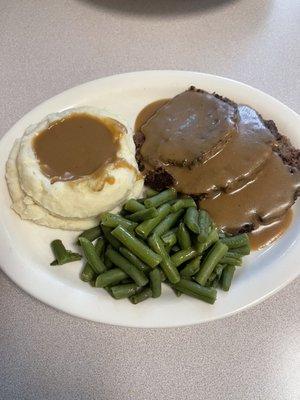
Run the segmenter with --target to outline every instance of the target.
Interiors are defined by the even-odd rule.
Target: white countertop
[[[104,400],[192,399],[219,400],[295,400],[300,395],[299,347],[299,279],[263,303],[233,317],[197,326],[172,329],[146,330],[108,326],[78,319],[57,311],[32,298],[14,285],[4,274],[0,272],[0,398],[4,400],[18,399],[55,400],[99,399]],[[236,79],[266,91],[298,112],[300,108],[299,84],[300,78],[300,2],[296,0],[35,0],[0,0],[0,128],[0,136],[26,112],[48,98],[68,88],[86,81],[121,72],[149,69],[182,69],[212,73]]]

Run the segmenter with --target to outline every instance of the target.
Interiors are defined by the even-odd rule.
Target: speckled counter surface
[[[122,400],[174,399],[237,400],[294,400],[300,397],[299,280],[294,282],[268,300],[242,313],[229,318],[197,326],[177,329],[146,330],[116,327],[84,321],[54,310],[32,298],[14,285],[4,274],[0,272],[0,399],[73,400],[81,399]],[[11,125],[37,104],[67,88],[92,79],[121,72],[148,69],[182,69],[213,73],[245,82],[267,92],[285,103],[296,111],[300,111],[299,85],[300,77],[300,2],[292,0],[56,0],[0,0],[0,135],[4,134]]]

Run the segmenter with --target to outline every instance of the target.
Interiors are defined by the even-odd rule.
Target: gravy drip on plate
[[[77,113],[52,123],[43,131],[36,136],[33,141],[33,148],[36,156],[39,162],[42,173],[50,179],[52,183],[59,181],[72,181],[91,174],[98,170],[103,170],[108,164],[117,160],[117,156],[120,146],[119,142],[123,132],[121,127],[118,122],[108,118],[101,119],[91,115],[83,113]]]
[[[289,227],[292,221],[293,217],[293,213],[290,208],[281,218],[267,225],[261,225],[255,230],[250,233],[249,236],[251,248],[254,250],[258,250],[272,243],[285,233],[285,232]]]

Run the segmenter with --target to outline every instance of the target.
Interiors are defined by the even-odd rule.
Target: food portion
[[[124,128],[116,121],[110,118],[104,117],[100,118],[92,115],[81,113],[76,114],[71,114],[63,119],[50,124],[47,128],[39,133],[33,140],[33,149],[39,163],[41,171],[50,179],[51,183],[62,181],[66,181],[75,180],[92,174],[99,169],[103,170],[107,164],[117,161],[117,154],[120,150],[120,141]]]
[[[163,283],[171,287],[177,296],[184,294],[211,304],[216,301],[218,287],[225,291],[229,291],[236,268],[242,266],[242,257],[250,253],[249,240],[247,234],[227,236],[218,230],[206,211],[197,209],[196,203],[192,197],[179,197],[174,188],[158,193],[147,191],[144,200],[129,199],[119,214],[102,213],[100,225],[81,234],[77,243],[81,249],[86,261],[81,272],[81,279],[97,288],[104,288],[115,300],[127,298],[135,305],[147,299],[160,297]],[[60,265],[80,259],[80,254],[67,251],[60,240],[56,240],[51,243],[55,259],[50,265]]]
[[[265,121],[260,114],[249,106],[237,104],[216,94],[210,94],[192,87],[187,91],[171,99],[159,108],[147,119],[142,124],[140,115],[134,139],[137,147],[136,156],[140,169],[145,176],[145,183],[157,190],[174,187],[183,194],[191,195],[198,201],[200,206],[207,210],[220,228],[231,234],[256,230],[262,231],[259,227],[282,221],[299,194],[300,184],[300,152],[292,146],[288,139],[279,133],[273,121]],[[195,163],[184,162],[180,164],[173,162],[174,154],[174,141],[176,150],[181,140],[185,137],[189,148],[193,148],[193,154],[201,154]],[[215,132],[223,132],[230,122],[230,134],[225,135],[227,139],[217,144],[218,151],[203,153],[203,148],[214,148]],[[153,157],[154,147],[150,147],[148,143],[156,143],[156,148],[163,148],[163,153],[157,151]],[[198,118],[202,117],[202,124],[190,123]],[[211,119],[210,115],[218,115],[223,117]],[[205,147],[199,140],[203,139],[207,142]],[[220,114],[220,110],[227,111],[228,115]],[[185,99],[179,104],[179,98]],[[212,133],[212,141],[208,140]],[[263,246],[263,241],[258,247]],[[210,112],[213,107],[214,113]],[[213,104],[211,98],[215,99]]]
[[[191,169],[181,168],[170,166],[165,167],[166,171],[171,174],[177,183],[175,187],[180,191],[188,194],[213,196],[223,191],[231,191],[246,183],[262,169],[272,152],[272,146],[275,141],[273,136],[267,128],[263,124],[261,119],[255,111],[249,107],[245,106],[238,106],[238,120],[236,133],[219,154],[214,157],[203,164],[198,164]]]
[[[235,233],[241,230],[249,231],[255,229],[261,225],[267,225],[282,218],[294,203],[296,196],[300,187],[300,182],[298,174],[291,174],[287,166],[283,165],[282,161],[278,155],[273,153],[264,168],[257,174],[253,180],[248,183],[242,188],[234,192],[226,194],[222,194],[216,197],[204,199],[200,202],[201,206],[213,216],[218,227],[223,230],[229,233]]]
[[[22,218],[54,228],[85,231],[78,236],[78,252],[68,251],[59,239],[51,243],[54,256],[51,266],[58,266],[85,258],[80,279],[98,288],[103,288],[115,299],[128,298],[133,304],[161,296],[162,282],[170,286],[178,297],[183,293],[211,304],[215,303],[218,286],[225,291],[229,290],[236,268],[242,266],[242,257],[250,253],[250,247],[257,249],[275,240],[287,229],[292,218],[291,208],[300,193],[300,151],[294,148],[286,137],[279,133],[273,121],[267,121],[254,109],[246,105],[238,104],[226,98],[193,87],[171,99],[162,99],[148,105],[137,115],[134,138],[130,128],[109,114],[89,107],[76,108],[48,116],[39,123],[28,128],[23,137],[15,142],[7,163],[6,178],[14,209]],[[143,189],[144,177],[147,188]]]
[[[142,177],[138,170],[134,155],[134,147],[131,130],[108,114],[89,107],[82,107],[55,114],[49,115],[39,123],[28,128],[22,138],[16,141],[7,163],[6,178],[13,203],[12,208],[24,219],[32,220],[36,223],[54,228],[80,230],[95,226],[99,220],[99,215],[103,212],[120,208],[129,197],[138,197],[142,191],[143,183]]]
[[[203,163],[220,152],[227,142],[235,132],[236,111],[231,105],[220,100],[214,96],[206,92],[202,91],[191,90],[178,95],[159,109],[151,118],[142,125],[141,131],[144,136],[144,143],[140,150],[141,156],[145,161],[158,168],[165,165],[175,165],[189,168],[199,162]]]

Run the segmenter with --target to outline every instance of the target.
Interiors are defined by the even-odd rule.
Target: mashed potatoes
[[[102,212],[111,211],[119,207],[129,198],[139,196],[143,187],[143,180],[139,174],[134,155],[134,146],[131,131],[123,125],[112,119],[111,115],[106,112],[101,112],[91,107],[80,107],[80,108],[68,110],[64,112],[50,115],[39,123],[28,128],[22,138],[16,141],[7,163],[7,183],[13,203],[12,207],[22,218],[31,220],[38,224],[56,228],[75,230],[82,230],[96,225]],[[70,181],[59,181],[54,183],[41,171],[40,164],[33,149],[33,141],[38,134],[44,130],[51,124],[75,113],[78,114],[82,113],[97,117],[104,123],[109,120],[117,123],[121,130],[117,160],[108,164],[100,173],[95,173]]]

